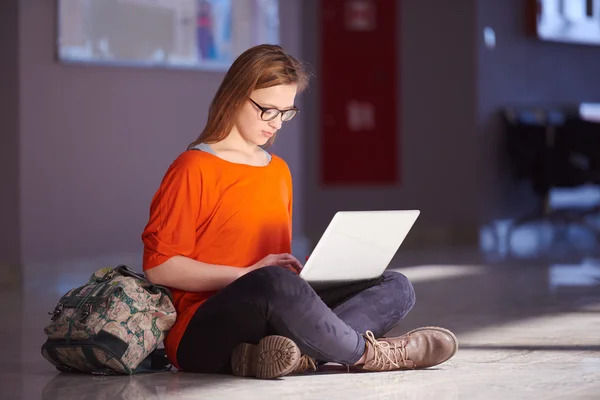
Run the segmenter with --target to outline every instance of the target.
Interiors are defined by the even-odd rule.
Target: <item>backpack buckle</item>
[[[84,323],[87,318],[88,318],[92,311],[92,305],[88,303],[87,305],[86,303],[86,309],[81,313],[83,314],[79,321],[82,323]]]
[[[51,320],[54,321],[59,317],[63,310],[63,303],[58,303],[54,310],[55,311],[49,312],[47,313],[52,316]]]

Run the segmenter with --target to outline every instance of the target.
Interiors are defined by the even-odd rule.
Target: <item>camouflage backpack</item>
[[[170,366],[163,349],[157,348],[175,322],[176,313],[169,290],[151,283],[144,276],[133,271],[126,266],[121,265],[116,268],[105,268],[94,273],[85,285],[68,291],[59,301],[54,311],[49,313],[52,317],[50,323],[44,328],[47,338],[42,347],[42,355],[59,370],[67,372],[84,372],[98,374],[127,374],[168,370]]]

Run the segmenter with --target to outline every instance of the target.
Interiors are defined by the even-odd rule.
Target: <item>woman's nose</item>
[[[279,130],[280,129],[282,125],[282,121],[280,116],[277,116],[277,117],[270,121],[269,122],[269,126],[270,126],[275,129]]]

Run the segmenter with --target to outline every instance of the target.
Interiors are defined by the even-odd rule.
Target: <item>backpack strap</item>
[[[148,290],[155,293],[159,291],[166,295],[173,303],[173,297],[171,291],[166,287],[159,285],[154,284],[147,279],[144,274],[133,271],[131,268],[125,265],[119,265],[113,270],[117,273],[125,276],[129,276],[144,282]]]

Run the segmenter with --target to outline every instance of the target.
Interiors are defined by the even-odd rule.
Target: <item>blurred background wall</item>
[[[502,148],[498,109],[508,104],[556,104],[600,100],[600,89],[594,79],[600,69],[600,56],[596,47],[542,42],[527,34],[526,10],[520,0],[463,0],[459,4],[442,0],[398,1],[399,103],[398,116],[400,123],[401,183],[395,187],[373,188],[363,187],[329,188],[319,185],[319,53],[318,0],[286,0],[280,2],[281,44],[292,54],[312,64],[315,75],[308,92],[299,98],[300,117],[286,126],[273,150],[289,163],[295,182],[295,252],[299,255],[306,253],[338,209],[422,209],[422,216],[407,240],[407,246],[477,245],[479,228],[493,219],[513,216],[533,206],[530,190],[512,182]],[[0,279],[6,280],[16,272],[34,273],[40,265],[75,260],[94,260],[110,255],[115,260],[137,260],[141,250],[140,234],[145,224],[150,200],[170,162],[202,131],[210,101],[224,74],[218,72],[66,65],[58,63],[55,56],[56,2],[41,0],[4,0],[0,6],[0,20],[2,55],[0,59],[0,122],[2,129],[0,152],[0,216],[3,227],[0,237],[0,263],[7,272]],[[496,48],[485,47],[483,28],[492,27],[496,33]],[[369,138],[362,138],[367,157]]]

